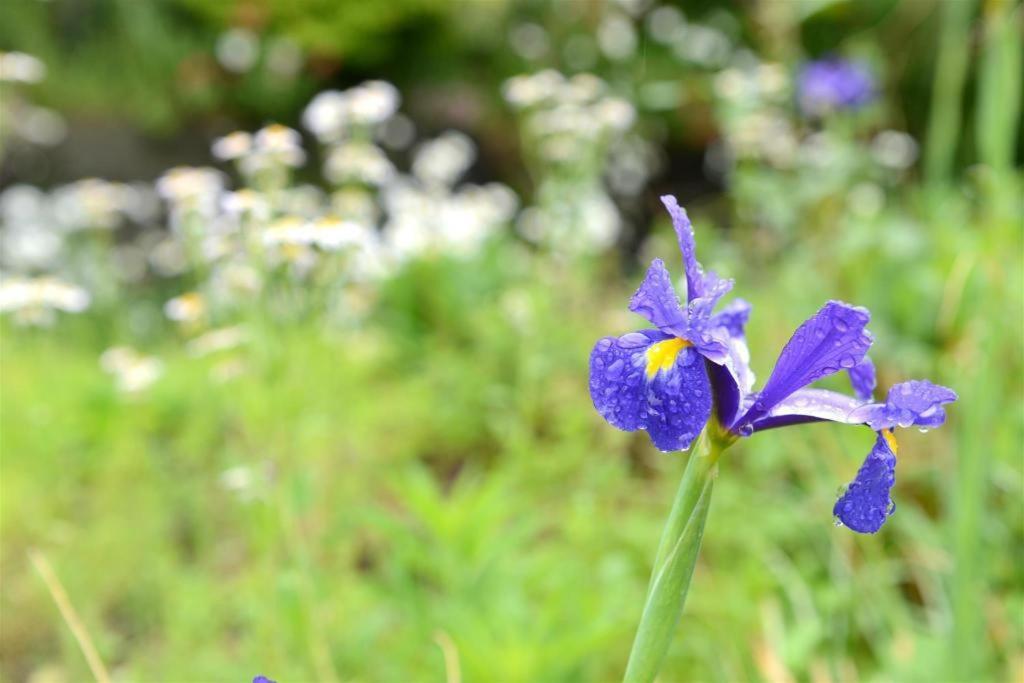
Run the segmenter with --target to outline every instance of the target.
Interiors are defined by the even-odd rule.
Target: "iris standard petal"
[[[675,292],[670,275],[661,259],[655,259],[651,264],[642,283],[631,299],[629,309],[645,318],[661,330],[674,336],[686,335],[687,320]]]
[[[859,533],[876,533],[893,512],[895,507],[889,494],[895,482],[896,450],[896,443],[892,433],[887,430],[879,433],[874,446],[852,481],[834,505],[833,514],[842,524]]]
[[[877,385],[876,372],[875,367],[869,356],[865,355],[862,360],[853,367],[847,370],[850,382],[856,396],[863,401],[868,401],[872,400],[874,390]]]
[[[837,392],[821,389],[805,388],[797,391],[779,403],[765,416],[755,421],[752,425],[754,432],[784,426],[822,421],[829,421],[850,424],[861,424],[862,420],[856,418],[856,410],[864,405],[863,401]]]
[[[676,233],[679,247],[682,255],[687,284],[687,300],[691,301],[704,295],[704,276],[702,268],[697,259],[694,235],[692,225],[685,210],[678,203],[675,197],[671,195],[664,195],[660,199],[670,215],[673,226]]]
[[[686,450],[703,428],[711,412],[712,395],[703,358],[688,342],[655,330],[645,330],[628,334],[618,338],[608,337],[599,340],[592,351],[590,366],[590,391],[595,408],[612,425],[626,431],[646,429],[656,447],[664,451]]]
[[[716,328],[725,328],[731,337],[745,337],[745,327],[749,319],[752,308],[750,303],[742,299],[737,298],[732,301],[720,311],[710,317],[709,326]]]
[[[913,380],[897,384],[890,388],[884,404],[875,403],[864,406],[858,410],[855,416],[873,429],[878,430],[896,427],[904,427],[917,426],[925,429],[937,427],[945,422],[945,411],[942,405],[957,400],[957,395],[953,390],[926,380]]]
[[[751,424],[768,414],[771,409],[799,389],[838,371],[856,366],[864,356],[873,341],[866,329],[870,316],[866,309],[831,300],[797,329],[782,351],[769,379],[749,410],[737,423],[741,433],[748,431]]]

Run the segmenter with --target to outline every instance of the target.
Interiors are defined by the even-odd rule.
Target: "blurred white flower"
[[[107,349],[100,357],[100,363],[104,370],[114,376],[117,389],[123,393],[134,394],[142,392],[154,383],[163,373],[163,363],[157,358],[143,355],[129,347],[119,346]]]
[[[246,188],[241,190],[225,193],[221,198],[221,208],[226,215],[236,221],[249,220],[256,222],[268,220],[271,214],[271,208],[270,203],[266,196],[254,190]]]
[[[0,283],[0,313],[14,313],[16,322],[23,324],[44,326],[52,324],[55,320],[55,312],[80,313],[88,308],[91,298],[86,290],[53,277],[26,278],[14,277],[6,277]]]
[[[372,80],[347,90],[349,116],[355,123],[365,125],[374,125],[382,123],[392,116],[398,109],[400,102],[400,95],[397,89],[390,83],[379,80]]]
[[[217,139],[213,143],[211,149],[213,156],[220,160],[226,161],[230,161],[238,159],[250,153],[253,147],[253,139],[250,133],[243,131],[236,131]]]
[[[159,195],[175,208],[195,210],[203,215],[215,214],[219,197],[225,186],[224,174],[214,168],[178,166],[169,170],[157,179],[155,187]]]
[[[620,61],[627,59],[636,52],[637,44],[636,32],[632,21],[627,17],[618,13],[613,13],[606,16],[600,23],[597,30],[597,40],[602,52],[611,60]]]
[[[415,176],[425,183],[450,187],[465,173],[475,160],[476,154],[475,146],[468,136],[456,131],[447,131],[436,138],[421,144],[413,155],[412,171]]]
[[[29,54],[13,51],[11,52],[0,52],[0,81],[30,83],[35,83],[43,80],[46,75],[46,67],[40,59]]]
[[[503,88],[503,95],[510,104],[518,108],[527,108],[556,97],[566,82],[564,77],[556,71],[548,69],[533,74],[516,76],[505,81]]]
[[[199,322],[205,317],[207,310],[206,301],[202,294],[195,292],[189,292],[168,300],[164,306],[164,312],[167,318],[178,323],[189,325]]]
[[[348,141],[333,147],[324,163],[324,175],[329,182],[336,185],[354,182],[378,186],[387,184],[397,173],[391,162],[380,148],[370,143],[357,141]]]
[[[336,90],[328,90],[317,94],[309,103],[303,113],[302,118],[303,125],[322,142],[337,142],[343,138],[348,120],[348,103],[346,94]]]
[[[917,158],[918,150],[917,144],[911,136],[903,132],[892,130],[884,130],[877,134],[871,144],[871,153],[875,160],[881,165],[894,170],[904,170],[913,165]]]
[[[235,73],[245,73],[254,67],[259,55],[259,39],[257,35],[248,29],[240,28],[232,28],[221,35],[216,42],[215,52],[217,59],[224,68]]]

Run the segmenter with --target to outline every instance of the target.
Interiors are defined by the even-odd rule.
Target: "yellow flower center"
[[[884,429],[881,433],[888,445],[893,454],[894,455],[898,455],[898,446],[897,442],[893,433],[890,429]]]
[[[653,344],[646,352],[647,361],[646,368],[647,379],[653,379],[660,370],[668,370],[673,366],[680,351],[685,348],[692,346],[691,342],[680,338],[672,338]]]

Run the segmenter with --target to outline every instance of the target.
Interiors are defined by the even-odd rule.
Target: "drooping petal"
[[[597,342],[590,355],[590,392],[595,407],[600,415],[613,426],[626,431],[634,431],[646,425],[646,388],[645,373],[647,362],[646,353],[653,344],[672,338],[658,330],[645,330],[627,334],[621,337],[605,337]]]
[[[854,417],[876,430],[915,426],[926,429],[941,426],[945,420],[945,411],[942,405],[957,400],[957,394],[952,389],[923,380],[913,380],[894,385],[890,389],[884,404],[877,403],[865,405],[856,411]]]
[[[656,447],[664,451],[686,450],[703,428],[710,414],[712,398],[710,386],[702,356],[687,342],[654,329],[628,334],[618,338],[608,337],[599,340],[591,354],[590,369],[590,391],[596,409],[612,425],[626,431],[646,429]]]
[[[662,331],[675,336],[685,335],[687,327],[687,320],[675,292],[670,275],[661,259],[655,259],[651,264],[643,281],[631,299],[629,309],[645,318]]]
[[[889,494],[895,482],[896,443],[890,431],[879,433],[874,446],[852,481],[834,505],[833,514],[842,524],[859,533],[876,533],[895,509]]]
[[[747,433],[751,424],[768,414],[771,409],[799,389],[843,369],[852,368],[862,359],[873,341],[866,329],[870,316],[866,309],[835,301],[830,301],[799,327],[783,349],[769,379],[749,410],[733,425],[742,433]]]
[[[687,300],[691,301],[704,295],[704,276],[702,268],[697,259],[694,235],[691,223],[685,210],[678,203],[675,197],[671,195],[665,195],[660,198],[670,215],[682,255],[687,284]]]
[[[868,401],[872,400],[874,390],[877,385],[876,372],[875,367],[869,356],[865,355],[861,361],[848,370],[850,382],[856,396],[863,401]]]
[[[759,431],[784,426],[822,421],[829,421],[850,424],[861,424],[862,420],[856,418],[856,410],[864,405],[863,401],[837,392],[822,389],[804,388],[795,392],[771,409],[768,414],[753,422],[753,431]]]
[[[666,452],[685,450],[702,430],[711,414],[712,394],[707,372],[703,358],[695,348],[689,347],[680,350],[672,367],[659,371],[652,377],[648,375],[647,394],[647,421],[646,428],[655,446],[660,450]]]

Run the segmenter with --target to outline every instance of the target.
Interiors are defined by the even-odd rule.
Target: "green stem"
[[[711,433],[717,426],[708,425],[695,442],[660,542],[639,627],[633,644],[624,679],[625,683],[649,683],[654,680],[662,664],[681,614],[701,543],[705,522],[707,517],[718,458],[731,439]]]

